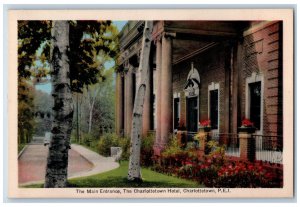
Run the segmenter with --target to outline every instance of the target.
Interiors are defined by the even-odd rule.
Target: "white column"
[[[161,130],[161,138],[160,142],[163,147],[168,141],[170,134],[172,131],[172,122],[173,112],[172,114],[173,106],[173,102],[172,98],[173,94],[172,85],[172,38],[169,34],[164,34],[162,38],[162,50],[161,83],[161,107],[160,112],[161,116],[160,120]]]

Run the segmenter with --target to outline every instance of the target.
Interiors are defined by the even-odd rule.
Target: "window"
[[[263,132],[263,97],[264,79],[262,74],[261,73],[253,72],[250,77],[246,77],[246,89],[245,87],[246,93],[245,92],[246,98],[246,109],[246,114],[245,114],[247,119],[248,118],[253,122],[256,129],[257,129],[256,134],[262,134]]]
[[[259,131],[261,128],[261,82],[259,81],[260,82],[249,83],[249,91],[250,105],[249,110],[250,115],[250,119],[254,124],[254,125]]]
[[[173,99],[174,101],[174,117],[173,115],[174,119],[173,121],[174,125],[174,129],[178,129],[179,128],[180,112],[180,102],[179,98],[175,98]]]
[[[219,120],[220,116],[219,111],[219,91],[220,87],[219,83],[211,82],[212,83],[208,85],[208,115],[211,122],[211,129],[214,130],[215,133],[219,131]]]
[[[217,90],[213,90],[209,91],[210,105],[210,111],[209,111],[211,123],[211,129],[218,129],[218,117],[219,119],[218,114],[218,90],[216,89]]]

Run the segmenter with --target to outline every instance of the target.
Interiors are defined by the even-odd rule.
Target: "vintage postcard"
[[[294,52],[293,9],[222,9],[158,10],[9,10],[9,66],[8,71],[9,81],[9,135],[8,139],[9,155],[9,186],[8,193],[10,198],[290,198],[294,195],[293,119],[294,113],[293,104],[294,100],[293,75]]]

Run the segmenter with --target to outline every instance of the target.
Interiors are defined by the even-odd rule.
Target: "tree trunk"
[[[149,77],[149,71],[150,65],[149,65],[151,42],[151,38],[153,25],[153,21],[145,21],[144,33],[142,43],[141,59],[140,60],[139,71],[141,71],[141,78],[135,98],[133,113],[132,125],[131,136],[131,143],[130,156],[128,174],[128,180],[133,181],[141,181],[142,179],[140,168],[140,156],[141,142],[142,124],[142,120],[144,100],[145,95],[146,91],[147,84]]]
[[[69,70],[67,51],[69,47],[69,23],[66,21],[53,21],[53,25],[51,33],[52,35],[51,68],[52,88],[52,95],[54,99],[52,130],[52,139],[49,148],[45,179],[45,188],[53,188],[66,187],[67,183],[68,153],[69,148],[70,150],[70,136],[72,128],[73,111],[72,96],[70,85]]]
[[[92,123],[93,108],[93,105],[90,109],[89,114],[89,120],[88,133],[89,135],[91,133]]]
[[[81,144],[82,134],[81,128],[82,124],[82,107],[81,109],[82,105],[82,102],[80,102],[79,111],[79,144]]]
[[[79,106],[78,93],[76,93],[76,142],[79,143]]]
[[[89,104],[89,118],[88,133],[89,135],[91,132],[92,125],[92,121],[94,106],[95,100],[97,95],[98,95],[100,87],[98,87],[98,88],[94,90],[94,94],[92,95],[91,96],[90,92],[92,93],[91,89],[87,89],[88,100]]]

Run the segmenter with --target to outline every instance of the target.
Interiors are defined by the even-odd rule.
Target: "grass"
[[[142,172],[143,182],[140,183],[130,182],[127,179],[128,161],[123,161],[119,168],[103,173],[91,176],[71,179],[69,181],[69,187],[124,187],[128,188],[133,187],[145,187],[166,188],[170,187],[189,188],[204,187],[196,182],[178,178],[176,177],[165,175],[151,170],[146,168],[142,168]],[[26,186],[24,187],[31,188],[40,188],[44,186],[41,184],[37,184],[33,185]]]
[[[18,146],[18,155],[26,145],[25,143],[19,143]]]
[[[71,144],[76,144],[81,145],[91,150],[92,151],[97,152],[95,153],[99,153],[98,148],[98,144],[99,140],[91,140],[89,144],[85,142],[81,142],[81,143],[75,141],[77,140],[73,139],[71,140]]]
[[[83,146],[91,150],[92,151],[93,151],[99,154],[98,148],[98,144],[99,140],[91,140],[89,144],[89,145],[86,143],[78,143],[78,144]]]

